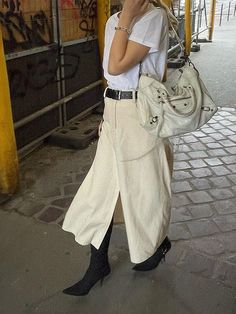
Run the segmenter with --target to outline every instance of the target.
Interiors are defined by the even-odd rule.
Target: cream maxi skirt
[[[152,255],[168,233],[171,210],[171,180],[173,161],[173,152],[171,142],[167,139],[156,139],[147,133],[139,124],[135,100],[115,100],[106,97],[103,118],[102,130],[98,141],[96,153],[91,167],[75,196],[67,212],[62,226],[63,230],[74,233],[76,242],[82,245],[92,244],[98,249],[104,237],[113,216],[118,198],[120,196],[127,236],[131,262],[140,263]]]

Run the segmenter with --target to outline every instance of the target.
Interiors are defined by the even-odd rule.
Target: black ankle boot
[[[90,244],[91,252],[90,263],[88,268],[85,274],[82,279],[73,285],[63,290],[63,293],[70,295],[78,296],[87,295],[92,287],[100,280],[102,285],[104,277],[106,277],[111,271],[110,265],[108,259],[108,249],[112,230],[113,224],[113,217],[109,227],[99,248],[100,249],[96,249],[92,244]]]
[[[171,243],[167,236],[164,240],[153,255],[149,258],[143,262],[136,264],[133,268],[134,270],[139,271],[147,271],[156,268],[162,259],[163,257],[165,261],[165,255],[171,248]]]

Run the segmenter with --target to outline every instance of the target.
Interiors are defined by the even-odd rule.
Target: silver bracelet
[[[114,28],[116,29],[114,30],[118,30],[123,31],[127,33],[129,36],[131,34],[131,30],[126,27],[119,26]]]

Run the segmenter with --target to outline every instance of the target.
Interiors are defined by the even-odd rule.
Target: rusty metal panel
[[[96,39],[91,41],[85,42],[65,47],[64,50],[64,68],[65,94],[68,95],[89,84],[98,80],[102,78],[102,70],[99,52],[98,43]]]
[[[13,116],[14,122],[18,121],[31,114],[41,109],[54,102],[58,99],[57,80],[57,76],[58,64],[57,60],[58,54],[57,49],[48,51],[10,60],[7,63],[10,86],[12,105]]]
[[[89,85],[100,80],[103,75],[96,36],[97,31],[96,22],[96,0],[84,0],[80,1],[74,0],[0,0],[0,27],[2,28],[7,62],[11,94],[13,118],[16,129],[16,137],[18,150],[48,135],[64,123],[97,104],[103,97],[102,86],[93,87]],[[90,86],[90,90],[80,96],[72,95],[82,88]],[[76,98],[64,104],[64,98],[67,96]],[[57,99],[61,99],[58,104]]]
[[[46,45],[47,45],[53,42],[53,29],[51,0],[39,0],[35,1],[29,0],[0,0],[0,25],[2,28],[4,44],[6,53],[11,53]]]
[[[85,93],[78,97],[68,102],[66,106],[66,111],[67,121],[68,121],[75,117],[84,111],[90,108],[95,104],[102,100],[103,98],[103,89],[101,85],[100,85],[86,93]]]
[[[62,42],[65,42],[74,40],[88,37],[97,34],[97,0],[59,0],[59,8],[61,35]]]

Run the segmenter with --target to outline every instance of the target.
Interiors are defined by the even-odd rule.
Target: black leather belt
[[[126,99],[133,99],[135,97],[136,100],[137,98],[137,91],[134,92],[130,91],[124,91],[116,90],[108,88],[107,89],[104,95],[104,96],[110,98],[117,100]]]

